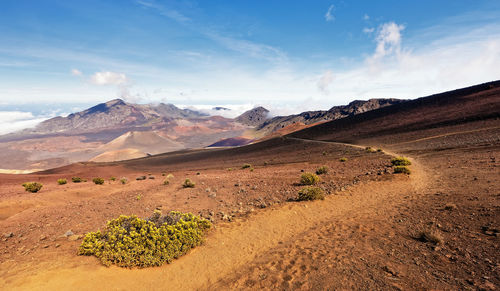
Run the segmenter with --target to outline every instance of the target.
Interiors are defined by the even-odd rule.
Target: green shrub
[[[193,188],[195,187],[195,183],[194,183],[188,178],[186,178],[182,185],[185,188]]]
[[[40,191],[43,186],[43,184],[36,182],[27,182],[22,184],[22,185],[25,189],[25,191],[33,193]]]
[[[391,160],[392,165],[395,166],[407,166],[411,165],[411,161],[404,157],[396,157]]]
[[[174,175],[170,173],[166,176],[167,179],[171,179],[174,178]]]
[[[409,168],[405,166],[395,166],[394,169],[394,173],[401,173],[409,175],[411,172]]]
[[[377,152],[377,150],[371,147],[367,147],[366,146],[365,151],[369,153],[373,153]]]
[[[61,185],[67,184],[67,179],[61,178],[63,179],[58,179],[57,182],[60,186]]]
[[[207,232],[211,226],[211,222],[190,213],[171,212],[163,217],[160,211],[156,211],[151,218],[141,219],[135,216],[121,216],[116,219],[108,221],[104,231],[90,232],[86,234],[79,248],[79,255],[94,255],[106,266],[113,264],[123,267],[141,267],[159,266],[185,254],[191,249],[201,244]]]
[[[127,178],[124,177],[120,179],[121,184],[126,184],[128,182]]]
[[[326,166],[322,166],[320,167],[316,170],[316,174],[319,175],[325,174],[328,173],[328,167]]]
[[[165,179],[163,183],[163,185],[169,185],[169,183],[170,183],[168,179]]]
[[[104,179],[99,177],[95,177],[97,178],[93,178],[92,180],[96,185],[100,185],[104,184]]]
[[[303,173],[301,176],[301,178],[300,183],[303,185],[312,185],[316,184],[320,180],[318,176],[316,174],[310,173]]]
[[[73,183],[78,183],[82,182],[82,179],[79,177],[72,177],[71,179]]]
[[[142,199],[142,195],[140,194],[139,193],[136,197],[137,202],[138,201]]]
[[[308,186],[310,187],[305,187],[301,189],[298,193],[297,201],[301,201],[318,200],[324,200],[324,196],[323,191],[321,188],[317,187],[312,187]]]
[[[115,181],[118,179],[115,177],[111,177],[110,179],[111,181]]]
[[[348,161],[348,159],[344,157],[343,157],[339,159],[340,162],[344,162]]]
[[[251,164],[245,163],[247,164],[245,164],[241,167],[242,169],[251,168],[252,167]]]
[[[230,168],[227,168],[227,171],[232,171],[234,169]]]

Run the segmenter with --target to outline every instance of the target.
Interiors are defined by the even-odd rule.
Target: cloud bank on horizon
[[[29,104],[46,104],[69,107],[73,104],[94,104],[117,98],[140,103],[163,102],[200,108],[209,112],[213,106],[221,105],[234,108],[230,115],[256,105],[261,105],[283,114],[315,109],[325,109],[357,99],[380,98],[414,98],[500,78],[500,3],[493,1],[439,3],[424,1],[413,3],[364,1],[354,4],[341,1],[297,1],[291,6],[279,1],[216,4],[209,2],[136,0],[117,3],[89,0],[84,3],[51,1],[41,3],[22,0],[0,3],[0,43],[0,118],[11,118],[12,122],[3,122],[8,130],[31,126],[44,116],[21,110],[7,110],[7,106]]]

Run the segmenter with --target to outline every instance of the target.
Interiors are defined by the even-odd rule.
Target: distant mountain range
[[[79,161],[112,161],[134,158],[171,151],[193,148],[201,148],[209,146],[239,146],[270,136],[286,134],[319,122],[327,121],[353,115],[403,102],[397,99],[371,99],[367,101],[354,101],[344,106],[336,106],[327,111],[311,111],[288,116],[271,117],[269,110],[263,107],[257,107],[247,111],[236,118],[227,118],[220,116],[212,116],[189,109],[181,109],[171,104],[146,105],[129,103],[119,99],[115,99],[76,113],[72,113],[66,117],[57,117],[46,120],[33,128],[10,134],[0,136],[0,156],[3,168],[20,170],[29,169],[44,169]],[[214,112],[227,111],[231,109],[222,107],[213,107]]]

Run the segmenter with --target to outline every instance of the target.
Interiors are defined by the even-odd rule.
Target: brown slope
[[[478,85],[421,98],[390,106],[329,122],[293,133],[289,136],[300,138],[324,140],[332,140],[351,143],[376,137],[381,140],[385,136],[389,139],[394,134],[448,126],[479,120],[492,120],[500,118],[500,81],[496,81]]]

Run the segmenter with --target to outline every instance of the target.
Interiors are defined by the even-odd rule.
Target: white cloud
[[[330,69],[323,74],[319,80],[317,85],[319,90],[323,93],[327,95],[329,94],[328,86],[334,81],[334,76],[332,71]]]
[[[373,56],[374,59],[378,59],[391,54],[399,54],[401,47],[401,31],[405,29],[405,25],[399,25],[394,22],[383,23],[379,28],[376,38],[377,45],[375,53]]]
[[[330,5],[325,15],[324,16],[326,21],[331,21],[335,20],[335,17],[333,15],[333,11],[335,10],[335,6],[333,5],[334,4]]]
[[[363,33],[370,34],[374,32],[375,28],[371,27],[371,28],[366,27],[364,28],[363,29]]]
[[[73,68],[71,71],[71,74],[74,76],[81,76],[83,75],[81,71],[77,69]]]
[[[366,14],[364,14],[363,19],[363,20],[368,21],[370,18],[370,16]]]
[[[168,8],[165,7],[151,2],[138,0],[136,3],[144,7],[144,8],[153,9],[157,10],[160,14],[169,18],[173,20],[181,23],[190,21],[191,19],[176,10]]]
[[[124,73],[119,73],[107,71],[103,71],[105,72],[97,72],[93,75],[91,77],[91,82],[97,85],[123,85],[128,83],[129,81],[127,77]]]
[[[34,116],[31,112],[9,111],[0,111],[0,134],[5,134],[27,128],[33,127],[47,118],[48,117],[40,117]]]

